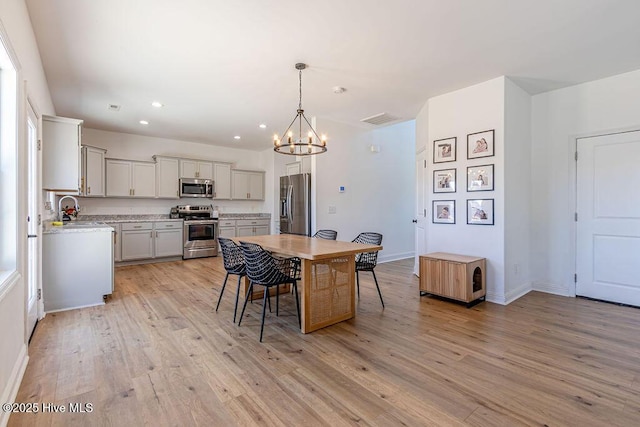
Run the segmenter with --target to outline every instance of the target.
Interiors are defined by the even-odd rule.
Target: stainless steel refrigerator
[[[296,234],[309,236],[311,231],[311,187],[310,174],[306,173],[294,175],[284,176],[280,178],[280,232],[284,234]]]

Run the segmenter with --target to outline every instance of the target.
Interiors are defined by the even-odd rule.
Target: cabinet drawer
[[[219,227],[235,227],[236,225],[236,220],[219,220]]]
[[[260,226],[260,225],[264,226],[268,226],[270,222],[270,220],[266,219],[244,219],[240,220],[237,220],[237,226]]]
[[[140,222],[136,223],[123,223],[121,227],[122,231],[135,230],[152,230],[153,228],[153,222]]]
[[[156,230],[169,229],[178,229],[182,228],[183,224],[181,221],[164,221],[162,222],[155,222],[154,226]]]

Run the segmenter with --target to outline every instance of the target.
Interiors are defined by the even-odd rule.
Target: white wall
[[[219,207],[222,213],[267,213],[272,211],[273,189],[270,185],[273,175],[272,156],[268,151],[260,152],[216,146],[206,144],[182,141],[83,128],[83,145],[89,145],[106,149],[108,158],[117,158],[133,160],[152,161],[152,155],[162,155],[220,161],[233,163],[235,169],[265,170],[265,202],[255,201],[236,201],[214,200],[212,204]],[[170,207],[180,204],[193,203],[193,199],[154,199],[102,198],[81,198],[81,215],[110,214],[168,214]]]
[[[504,138],[505,78],[501,77],[483,83],[429,99],[426,113],[424,108],[419,117],[418,129],[425,130],[424,120],[427,115],[428,154],[427,189],[428,198],[427,237],[426,247],[427,252],[448,252],[487,258],[487,300],[505,304],[504,232],[505,228],[504,207]],[[466,166],[489,164],[495,164],[494,184],[495,188],[494,192],[471,193],[466,192]],[[466,160],[466,135],[490,129],[495,129],[495,157]],[[473,198],[494,198],[494,226],[466,225],[466,201]],[[450,137],[457,137],[457,161],[449,163],[433,163],[433,141]],[[457,193],[433,193],[433,170],[457,168]],[[432,200],[456,200],[456,224],[432,224],[432,204]]]
[[[24,196],[27,182],[25,115],[26,96],[28,95],[41,114],[55,114],[29,17],[23,0],[1,0],[0,5],[0,21],[13,51],[20,66],[18,82],[20,86],[19,112],[18,167],[19,172],[17,186],[18,201],[14,198],[1,200],[3,205],[13,204],[18,206],[18,218],[26,218],[27,200]],[[18,248],[18,270],[20,275],[0,296],[0,327],[2,331],[2,343],[0,347],[0,402],[9,402],[14,400],[27,362],[26,311],[26,284],[24,280],[26,268],[26,243],[22,236],[26,236],[26,224],[22,221],[18,221],[19,226],[18,233],[20,237]],[[0,415],[0,425],[5,425],[9,415],[3,412]],[[27,83],[27,94],[22,91],[22,83],[25,79]]]
[[[531,96],[517,85],[507,78],[505,84],[504,175],[504,190],[505,210],[504,214],[505,272],[505,303],[511,302],[531,290],[531,238],[530,234],[531,210]]]
[[[565,295],[574,295],[575,289],[573,278],[575,271],[575,225],[573,218],[575,207],[575,163],[573,159],[575,148],[575,137],[640,128],[640,70],[616,76],[537,95],[532,98],[532,166],[533,174],[531,235],[535,237],[532,242],[532,270],[535,274],[534,289]]]
[[[316,191],[315,216],[317,229],[327,228],[338,231],[338,240],[351,241],[359,232],[372,231],[382,233],[384,250],[380,253],[379,262],[412,257],[414,250],[414,231],[412,222],[415,202],[415,123],[410,121],[370,131],[327,120],[317,119],[317,129],[328,136],[328,151],[315,157],[314,176]],[[374,154],[370,150],[371,145],[380,146],[380,152]],[[329,206],[335,206],[336,214],[328,214]],[[338,193],[339,186],[345,186],[345,193]]]

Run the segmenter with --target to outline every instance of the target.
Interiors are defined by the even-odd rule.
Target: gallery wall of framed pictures
[[[441,165],[449,168],[436,169],[440,163],[457,163],[457,136],[433,140],[433,184],[432,191],[435,196],[444,193],[456,193],[459,188],[467,193],[484,192],[495,192],[495,163],[490,163],[490,158],[495,156],[495,130],[491,129],[468,134],[466,140],[466,180],[462,185],[457,185],[458,169],[453,165]],[[471,193],[466,200],[466,225],[495,225],[494,208],[495,203],[493,198],[478,197],[474,198]],[[437,200],[433,199],[432,204],[432,224],[456,224],[456,200]],[[461,169],[461,173],[465,171]]]

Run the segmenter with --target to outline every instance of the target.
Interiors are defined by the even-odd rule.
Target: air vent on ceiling
[[[112,111],[119,111],[121,107],[120,105],[114,104],[109,104],[108,107],[109,110]]]
[[[381,113],[359,120],[362,122],[368,123],[374,125],[380,125],[394,121],[398,120],[400,118],[386,113]]]

